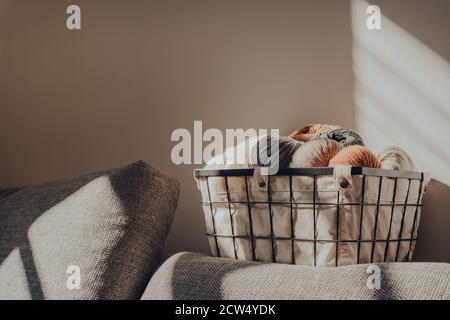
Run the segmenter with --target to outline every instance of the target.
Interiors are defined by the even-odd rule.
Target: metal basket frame
[[[267,185],[268,201],[250,201],[248,177],[251,177],[258,173],[255,168],[243,169],[194,169],[194,176],[198,178],[205,177],[209,199],[200,201],[204,205],[210,205],[213,233],[206,233],[207,237],[214,237],[217,255],[221,257],[218,242],[218,238],[233,238],[234,257],[237,259],[236,239],[248,239],[251,243],[253,260],[256,261],[255,246],[255,239],[262,239],[271,240],[272,251],[272,262],[277,262],[275,256],[275,240],[290,240],[292,251],[292,263],[295,264],[294,243],[297,241],[314,243],[314,265],[316,267],[317,243],[336,243],[335,266],[339,265],[339,243],[357,243],[357,264],[360,264],[360,251],[361,243],[372,243],[370,263],[373,263],[375,243],[385,243],[384,261],[386,261],[387,254],[390,242],[398,242],[395,258],[396,263],[399,256],[400,242],[409,241],[409,248],[406,260],[411,261],[412,243],[418,239],[414,237],[419,209],[423,206],[421,196],[424,191],[424,172],[399,171],[361,167],[351,167],[351,176],[362,176],[361,202],[353,203],[340,203],[340,190],[337,191],[337,202],[323,203],[316,203],[317,183],[317,176],[333,175],[333,167],[326,168],[282,168],[274,175],[267,175]],[[316,209],[317,205],[335,205],[337,209],[336,240],[316,239]],[[358,240],[344,239],[339,239],[339,229],[340,209],[342,205],[349,206],[355,205],[361,207],[360,213],[359,236]],[[314,239],[301,239],[295,237],[294,226],[294,205],[311,205],[313,210]],[[290,211],[291,237],[278,237],[274,236],[272,206],[274,204],[281,204],[290,205]],[[270,236],[255,236],[253,232],[253,226],[251,210],[251,204],[267,204],[270,215]],[[313,203],[294,202],[292,176],[307,176],[313,178]],[[231,205],[233,203],[247,204],[249,217],[250,236],[235,235]],[[215,220],[213,214],[213,203],[227,203],[230,217],[231,229],[231,234],[217,234]],[[272,201],[270,185],[271,176],[289,176],[289,184],[290,201]],[[376,206],[375,223],[372,240],[362,240],[362,219],[365,206]],[[230,200],[228,177],[245,177],[246,201],[234,201]],[[387,239],[377,239],[377,225],[380,206],[391,206],[389,229]],[[212,201],[209,184],[209,177],[224,177],[227,196],[227,201]],[[378,198],[376,203],[364,203],[366,176],[379,177],[378,190]],[[380,203],[380,198],[383,179],[394,179],[394,188],[391,203]],[[415,207],[411,236],[405,239],[401,238],[403,230],[406,211],[406,207]],[[395,239],[390,238],[395,206],[403,207],[399,236]],[[408,179],[406,198],[404,203],[396,203],[395,199],[398,179]],[[420,181],[416,203],[408,203],[410,188],[412,179]]]

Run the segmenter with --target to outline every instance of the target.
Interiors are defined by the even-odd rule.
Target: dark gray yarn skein
[[[252,151],[252,156],[257,158],[256,162],[258,166],[268,166],[269,164],[272,149],[274,149],[275,143],[278,143],[279,152],[278,153],[278,158],[272,158],[272,161],[278,161],[278,168],[288,168],[292,160],[293,155],[296,151],[303,143],[294,139],[287,137],[273,136],[265,136],[259,139],[256,145]],[[266,143],[263,142],[263,139],[266,139]]]
[[[343,128],[339,128],[328,132],[321,133],[316,137],[319,138],[323,138],[325,137],[334,140],[338,142],[343,146],[345,147],[353,145],[359,145],[364,146],[364,143],[362,139],[357,133],[352,130]]]

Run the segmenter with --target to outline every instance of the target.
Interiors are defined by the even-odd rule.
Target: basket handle
[[[350,166],[337,166],[333,168],[333,173],[336,189],[339,190],[349,190],[353,188],[351,171],[352,167]]]
[[[269,169],[271,169],[268,167],[254,167],[253,176],[255,177],[262,176],[266,176],[270,175]]]

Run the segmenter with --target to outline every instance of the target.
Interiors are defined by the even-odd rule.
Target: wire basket
[[[220,170],[196,169],[194,173],[202,198],[208,240],[213,254],[220,257],[270,262],[322,266],[334,266],[378,262],[411,261],[415,247],[422,208],[422,199],[429,176],[423,173],[345,166],[332,168],[298,168],[280,169],[276,175],[261,175],[261,168],[245,169],[224,169]]]

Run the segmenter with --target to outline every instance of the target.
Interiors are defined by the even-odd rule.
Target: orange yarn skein
[[[371,150],[366,147],[357,145],[355,145],[344,148],[339,152],[330,160],[329,165],[331,167],[342,165],[349,165],[355,167],[360,167],[381,168],[381,163],[377,156],[373,154]]]

